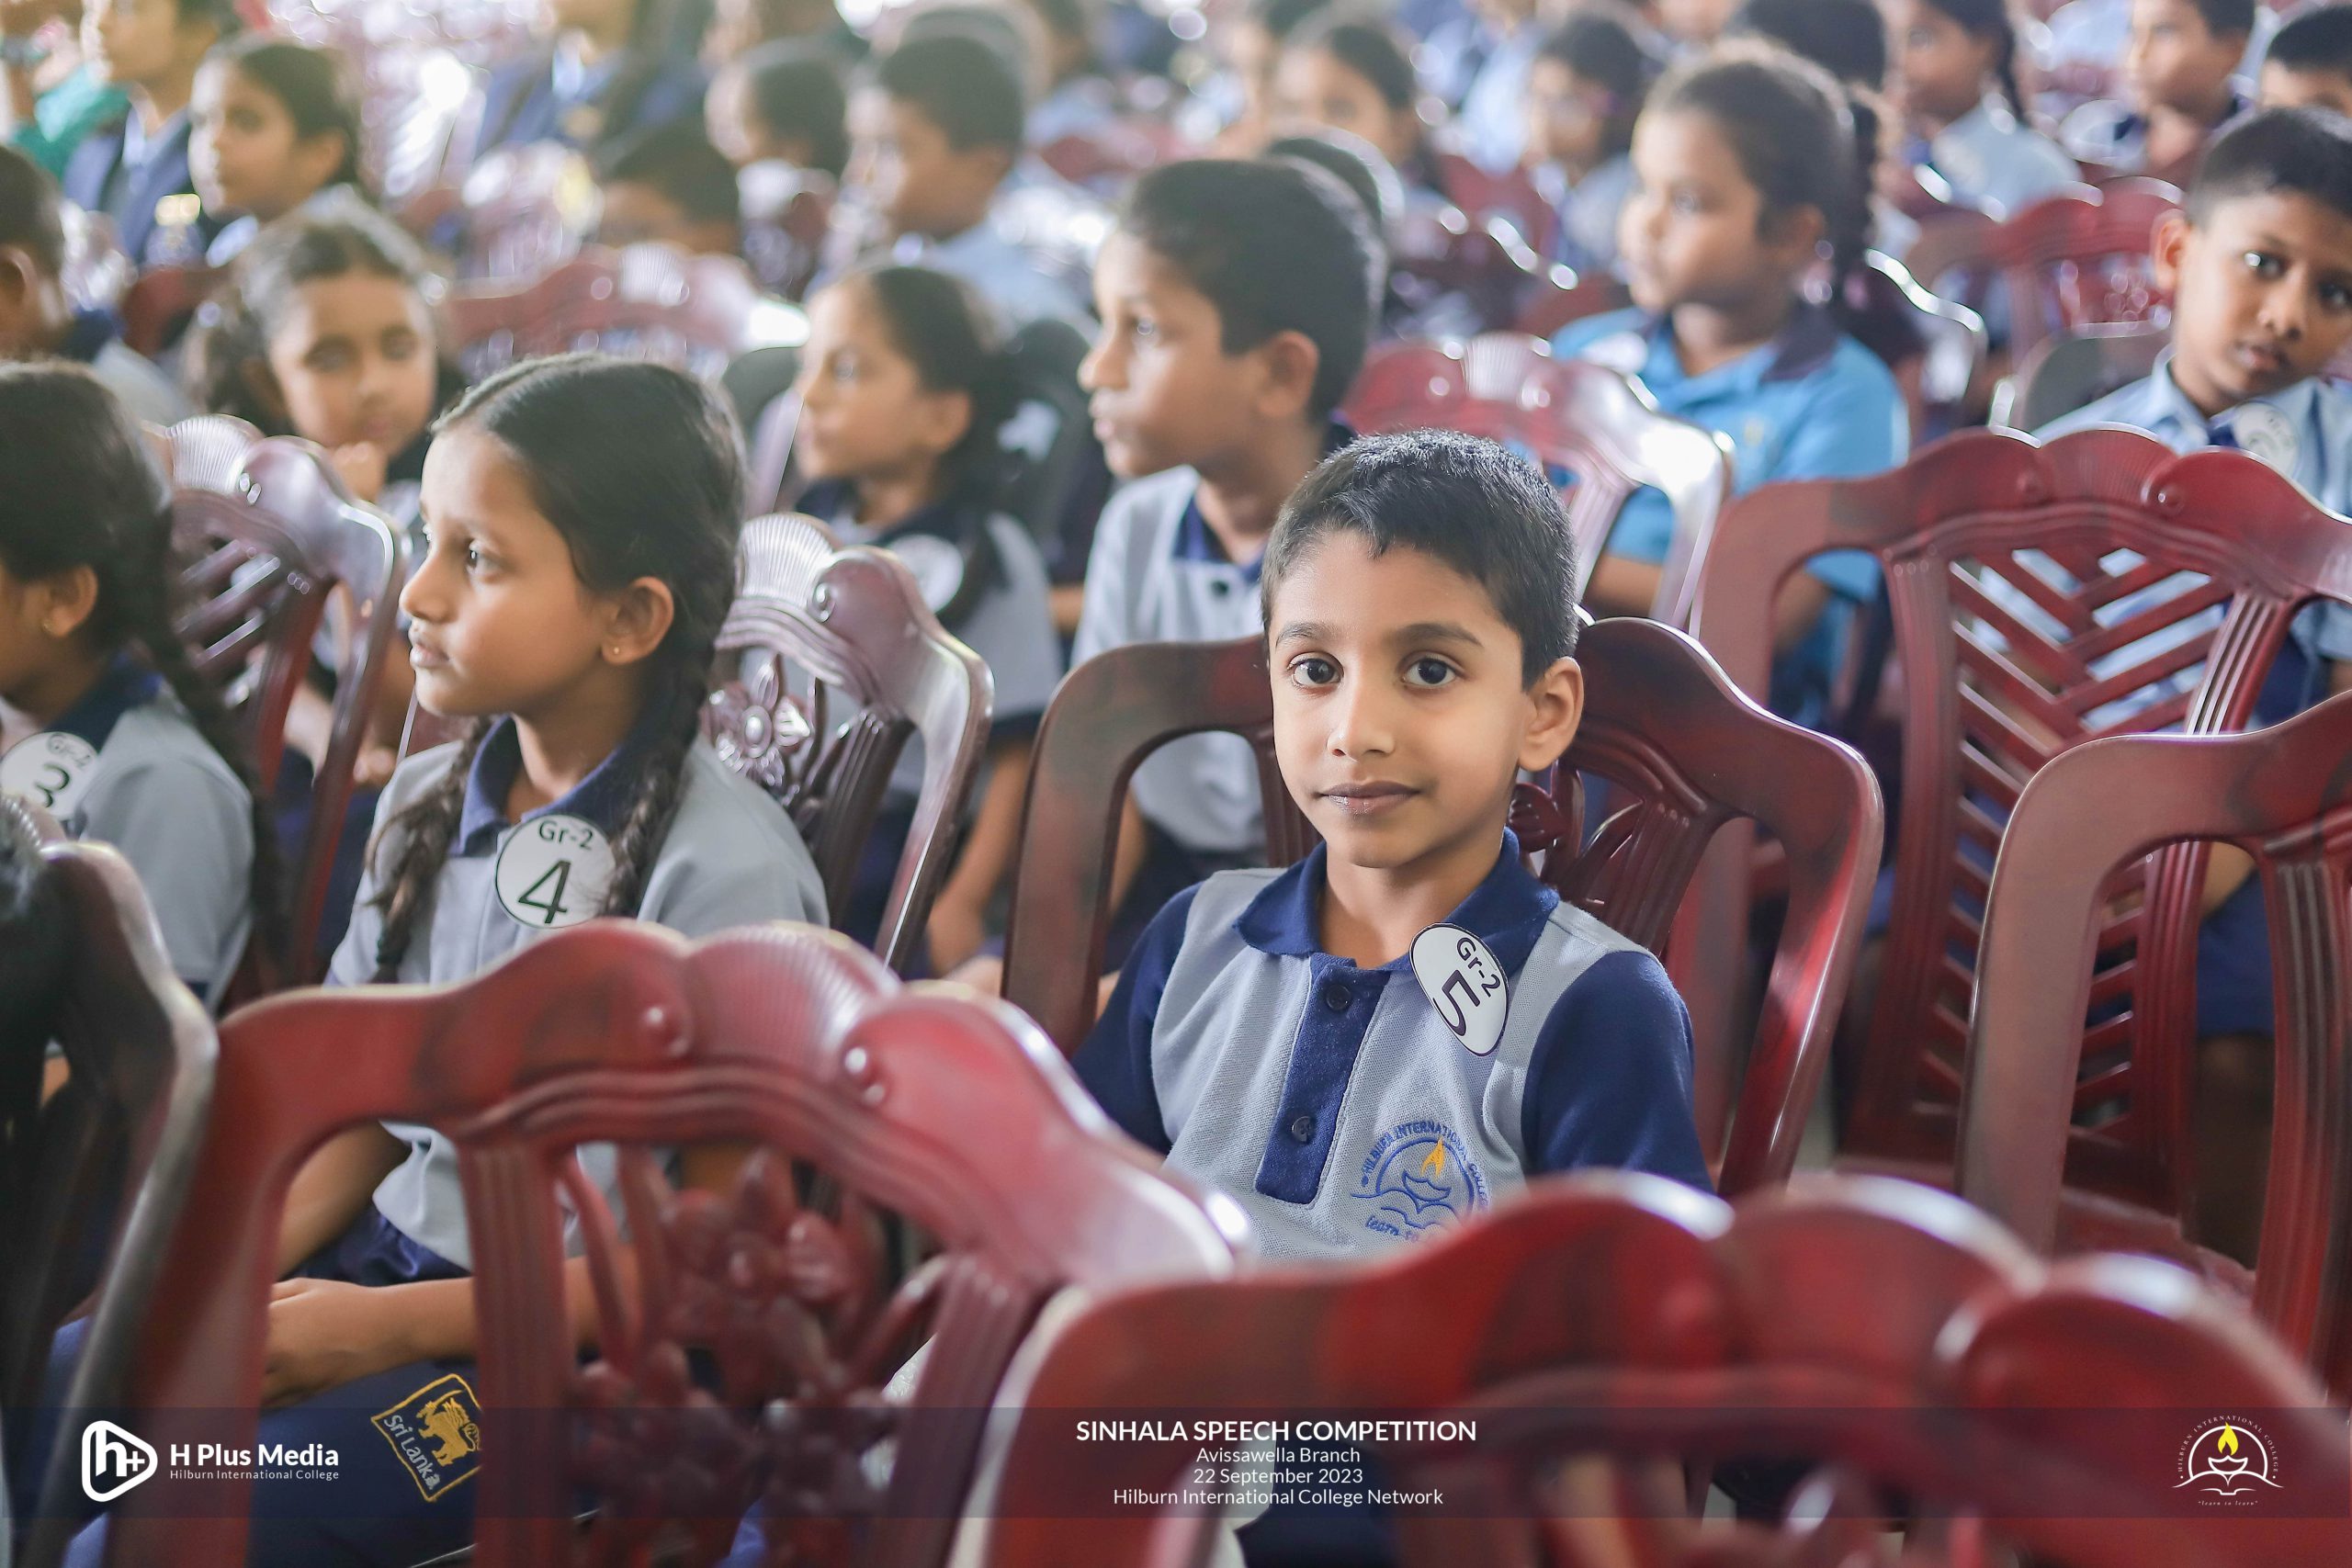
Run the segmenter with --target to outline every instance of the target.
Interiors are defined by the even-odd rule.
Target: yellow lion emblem
[[[447,1465],[480,1448],[480,1431],[478,1424],[469,1418],[457,1392],[429,1402],[419,1412],[418,1422],[423,1434],[435,1444],[435,1461]]]

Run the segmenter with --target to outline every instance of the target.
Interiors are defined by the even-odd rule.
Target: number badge
[[[25,739],[0,756],[0,795],[14,795],[32,802],[62,821],[74,816],[97,773],[98,751],[77,736],[62,732],[40,732]]]
[[[1415,977],[1442,1021],[1471,1053],[1480,1055],[1491,1055],[1499,1042],[1508,1010],[1508,990],[1502,967],[1480,939],[1456,926],[1442,923],[1421,931],[1411,947],[1411,961]]]
[[[513,832],[500,851],[494,872],[496,891],[503,908],[517,923],[537,930],[562,929],[584,922],[600,912],[615,867],[610,843],[602,830],[583,818],[564,813],[531,818]]]

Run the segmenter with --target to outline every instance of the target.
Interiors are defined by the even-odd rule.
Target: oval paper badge
[[[567,814],[554,814],[528,820],[513,832],[500,851],[494,872],[495,887],[503,908],[519,923],[537,930],[564,929],[592,919],[601,909],[616,867],[610,843],[604,832],[586,819]]]
[[[62,821],[74,816],[97,773],[98,750],[79,737],[68,733],[45,731],[28,737],[0,756],[0,795],[15,795],[31,802]]]
[[[2292,479],[2299,454],[2300,443],[2292,422],[2278,410],[2262,402],[2241,405],[2229,418],[2229,431],[2240,447],[2281,474]]]
[[[1509,993],[1502,967],[1480,939],[1459,927],[1442,923],[1427,929],[1415,939],[1410,954],[1415,977],[1442,1021],[1470,1052],[1480,1056],[1491,1054],[1498,1043],[1507,1014]]]

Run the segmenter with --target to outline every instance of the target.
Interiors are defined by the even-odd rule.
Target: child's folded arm
[[[1692,1110],[1692,1040],[1688,1012],[1657,960],[1645,951],[1608,953],[1594,962],[1556,1001],[1534,1045],[1521,1110],[1521,1133],[1529,1176],[1587,1168],[1626,1168],[1665,1176],[1705,1191],[1713,1190]]]

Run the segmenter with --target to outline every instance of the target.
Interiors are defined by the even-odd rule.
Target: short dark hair
[[[280,102],[301,139],[334,133],[342,139],[344,154],[326,184],[347,184],[363,190],[363,113],[357,89],[340,55],[269,34],[242,36],[214,48],[206,62],[222,64]]]
[[[2264,62],[2294,72],[2323,72],[2352,78],[2352,4],[2330,3],[2305,8],[2282,24],[2272,37]]]
[[[810,148],[810,166],[840,179],[849,158],[846,95],[838,59],[830,48],[798,39],[781,39],[760,46],[742,56],[740,64],[755,114],[774,135],[804,139]]]
[[[1597,5],[1573,13],[1541,40],[1537,58],[1555,62],[1575,75],[1606,89],[1611,97],[1610,112],[1604,117],[1603,145],[1614,154],[1630,148],[1634,123],[1661,63],[1632,25],[1607,6]]]
[[[46,273],[53,277],[62,271],[65,245],[59,188],[44,169],[16,149],[0,143],[0,244],[24,249]]]
[[[2250,35],[2256,22],[2257,13],[2256,0],[2190,0],[2210,31],[2216,36]]]
[[[1726,31],[1766,38],[1822,66],[1843,84],[1860,84],[1875,91],[1883,88],[1890,61],[1886,21],[1873,0],[1747,0],[1733,18]]]
[[[2352,120],[2332,110],[2313,107],[2262,110],[2237,120],[2213,141],[2187,197],[2187,210],[2191,222],[2202,223],[2216,205],[2234,197],[2281,191],[2302,196],[2352,220]]]
[[[1375,556],[1400,546],[1421,551],[1479,584],[1522,643],[1522,682],[1531,685],[1556,660],[1573,654],[1577,637],[1575,543],[1557,493],[1535,465],[1494,442],[1449,431],[1424,430],[1363,438],[1323,461],[1285,502],[1264,552],[1261,598],[1270,636],[1272,631],[1272,601],[1282,579],[1326,536],[1341,530],[1363,535]]]
[[[1000,147],[1017,151],[1024,144],[1025,105],[1023,87],[1017,71],[998,50],[971,36],[944,32],[909,39],[883,59],[876,70],[876,81],[892,99],[911,105],[940,128],[952,148]]]
[[[1285,331],[1298,331],[1317,345],[1319,360],[1309,414],[1319,419],[1339,405],[1361,367],[1374,320],[1384,262],[1357,200],[1332,175],[1292,161],[1193,160],[1164,165],[1143,175],[1131,189],[1118,226],[1183,276],[1219,311],[1222,347],[1227,355],[1244,352]]]
[[[1285,50],[1326,53],[1372,84],[1392,112],[1412,108],[1419,95],[1419,78],[1410,53],[1383,12],[1343,1],[1315,12],[1294,28],[1283,41]]]
[[[1325,0],[1250,0],[1246,11],[1246,17],[1259,26],[1277,43],[1286,40],[1302,22],[1320,9]]]
[[[740,222],[741,211],[736,168],[711,144],[697,123],[681,119],[636,133],[616,146],[604,161],[600,178],[605,183],[648,186],[675,205],[690,222]]]

